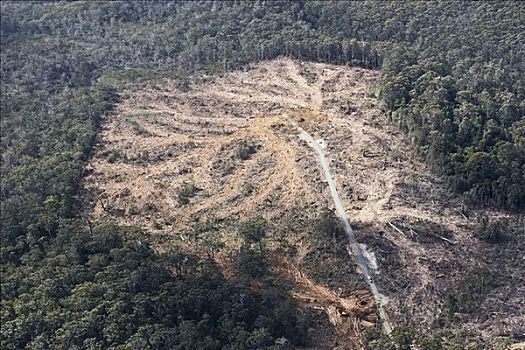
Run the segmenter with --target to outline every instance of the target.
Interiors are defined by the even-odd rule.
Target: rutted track
[[[386,299],[379,291],[369,270],[368,265],[359,246],[352,229],[338,193],[336,186],[330,171],[329,165],[318,142],[315,141],[311,135],[290,119],[291,124],[300,131],[299,138],[305,142],[316,151],[319,162],[324,172],[325,179],[328,183],[331,194],[337,214],[343,223],[348,240],[356,258],[356,262],[363,273],[370,290],[373,295],[377,305],[380,318],[381,318],[384,332],[389,335],[392,331],[392,327],[385,309],[386,303]]]

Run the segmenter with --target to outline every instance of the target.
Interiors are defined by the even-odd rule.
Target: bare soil
[[[311,149],[300,141],[285,115],[290,116],[317,139],[323,139],[327,146],[326,151],[343,203],[356,230],[356,236],[377,259],[379,288],[391,299],[387,310],[396,324],[410,317],[422,329],[431,329],[443,317],[445,293],[467,272],[484,264],[479,253],[490,248],[474,238],[474,219],[478,213],[472,209],[466,217],[462,199],[448,192],[444,183],[412,156],[409,141],[387,121],[378,104],[374,87],[380,72],[359,68],[277,59],[216,77],[204,77],[201,83],[192,85],[189,91],[179,91],[176,83],[168,80],[137,91],[126,91],[115,113],[105,120],[96,152],[88,167],[92,170],[84,182],[87,215],[98,218],[109,218],[125,225],[138,225],[148,229],[160,250],[169,249],[169,245],[179,245],[194,249],[216,249],[216,253],[236,251],[241,243],[235,228],[238,222],[260,216],[269,224],[267,246],[274,256],[274,268],[295,282],[293,295],[308,306],[324,310],[338,335],[352,339],[337,342],[360,349],[360,329],[374,326],[375,318],[370,294],[357,284],[352,291],[338,291],[332,286],[312,281],[301,268],[303,261],[317,246],[308,240],[312,220],[326,207],[331,208],[331,199]],[[516,295],[507,301],[514,304],[494,319],[476,322],[469,318],[462,325],[489,338],[501,333],[510,332],[525,321],[519,305],[523,287],[507,291]],[[213,246],[198,234],[211,228],[220,247]],[[326,347],[334,346],[336,341],[331,339]]]

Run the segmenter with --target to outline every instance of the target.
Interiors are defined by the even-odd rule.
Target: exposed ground
[[[444,299],[450,288],[471,272],[488,264],[480,255],[490,256],[491,248],[473,237],[476,212],[467,209],[459,198],[447,192],[443,183],[429,172],[425,166],[411,156],[409,142],[387,122],[377,105],[374,88],[379,72],[356,68],[279,59],[213,78],[207,78],[183,92],[176,83],[169,81],[125,94],[115,113],[105,121],[96,152],[89,166],[90,174],[85,178],[86,210],[89,216],[111,218],[121,223],[148,227],[160,251],[174,245],[211,252],[228,272],[230,252],[238,250],[241,239],[235,230],[239,222],[262,216],[268,224],[266,243],[275,272],[295,282],[292,293],[305,304],[324,311],[335,328],[335,336],[321,340],[320,347],[332,347],[336,342],[360,349],[358,335],[376,322],[372,299],[349,257],[331,250],[314,231],[324,208],[332,208],[331,198],[311,148],[301,141],[284,115],[292,116],[298,124],[327,145],[326,152],[337,186],[359,242],[366,245],[370,259],[375,258],[378,269],[376,279],[381,292],[389,297],[388,311],[395,324],[410,318],[422,329],[430,329],[443,322],[445,311]],[[462,325],[488,339],[500,334],[511,334],[524,322],[524,274],[518,274],[515,286],[500,286],[479,306],[482,317],[465,317]],[[337,270],[330,278],[324,278],[326,269]],[[491,317],[498,308],[506,312]],[[498,301],[500,293],[505,293],[505,301]]]

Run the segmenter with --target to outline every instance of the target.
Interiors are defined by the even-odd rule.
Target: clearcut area
[[[114,113],[105,120],[95,154],[89,166],[90,173],[84,181],[85,214],[90,217],[114,220],[121,224],[147,227],[158,252],[181,249],[213,258],[230,278],[236,278],[235,255],[247,242],[239,227],[246,223],[263,222],[264,232],[251,245],[263,253],[273,275],[291,284],[290,294],[316,312],[323,327],[318,346],[328,348],[344,342],[358,348],[363,334],[380,326],[387,313],[394,328],[409,318],[423,329],[430,329],[447,317],[449,294],[483,272],[495,252],[474,237],[478,212],[466,206],[462,198],[449,192],[445,184],[414,156],[408,140],[388,122],[378,103],[376,87],[379,71],[326,64],[279,59],[248,66],[243,70],[212,77],[201,77],[185,88],[170,80],[126,91]],[[462,316],[462,327],[488,340],[502,330],[513,329],[525,320],[518,310],[525,287],[495,282],[474,297],[477,312]],[[375,257],[377,268],[369,269],[357,243],[364,244]],[[330,172],[329,182],[319,167],[319,153]],[[496,320],[489,316],[493,309],[509,310]],[[348,240],[347,223],[352,226],[356,241]],[[250,282],[255,290],[265,283],[254,277]],[[308,134],[306,141],[298,139],[298,129]],[[499,217],[502,213],[492,212],[490,216]]]

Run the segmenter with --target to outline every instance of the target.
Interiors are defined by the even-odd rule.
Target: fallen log
[[[396,226],[392,223],[389,221],[388,220],[388,224],[395,230],[401,234],[405,236],[406,236],[406,234]]]

